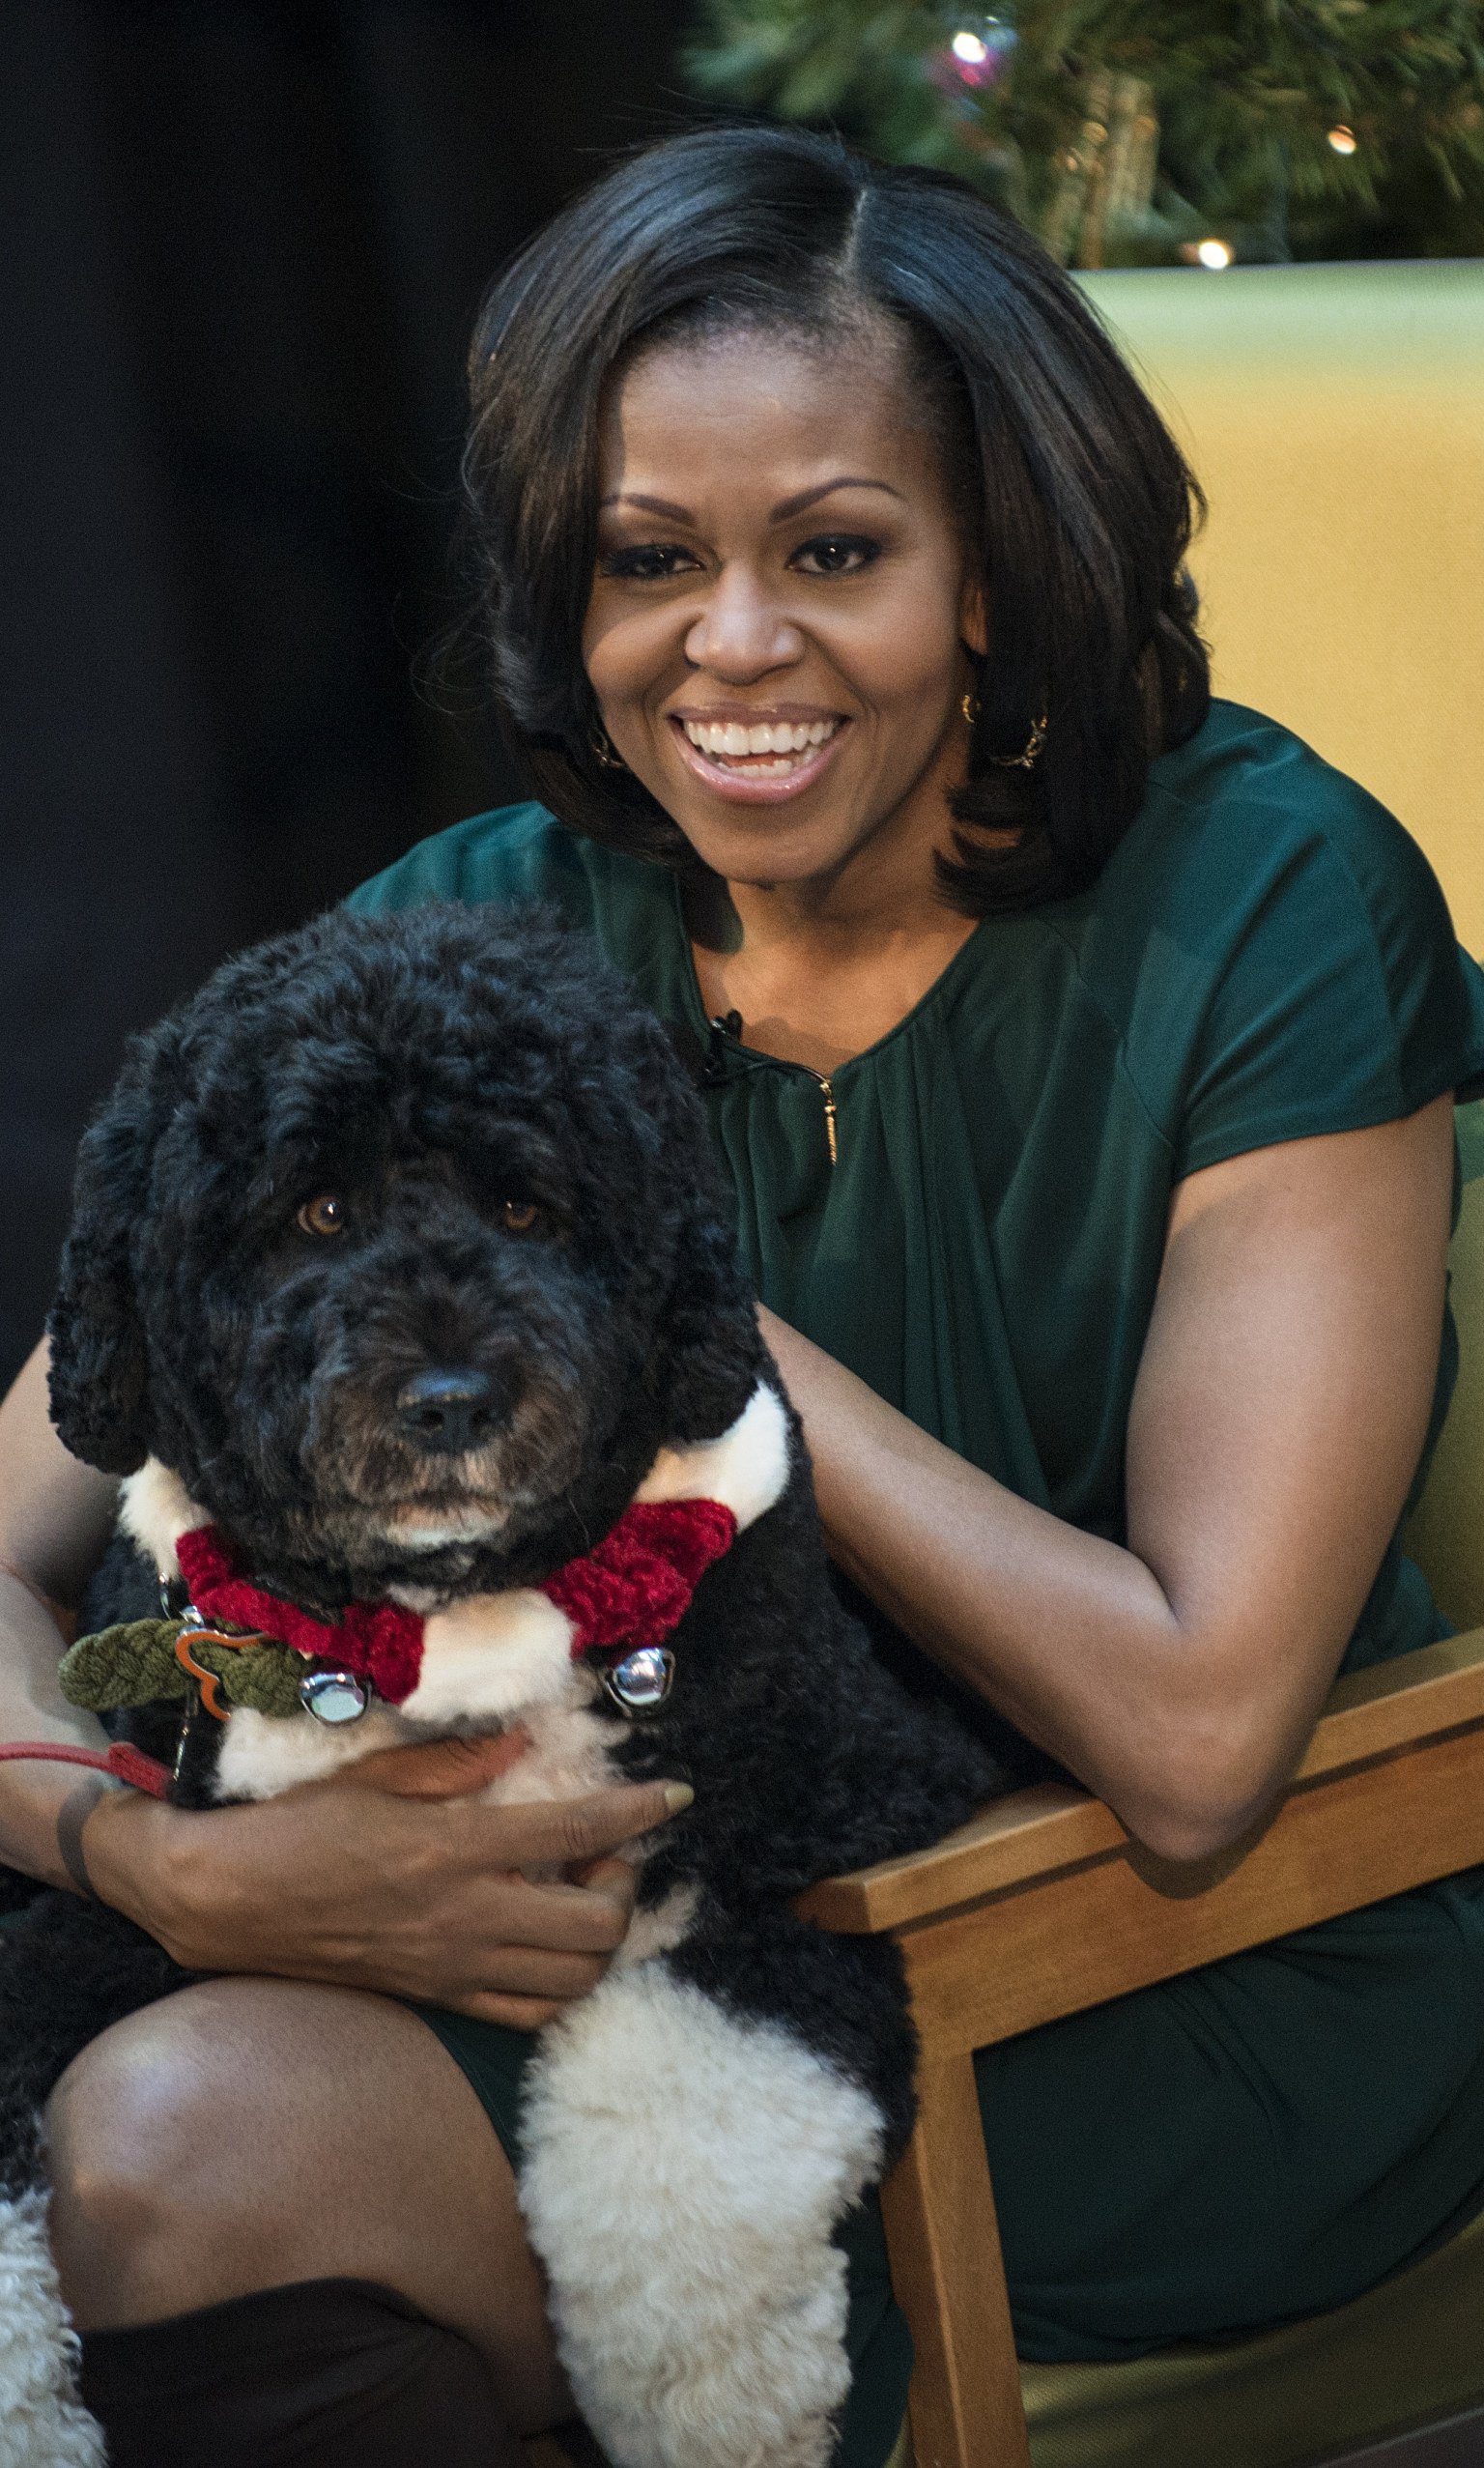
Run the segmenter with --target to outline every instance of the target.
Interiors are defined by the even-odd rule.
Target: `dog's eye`
[[[502,1215],[504,1223],[509,1230],[520,1232],[527,1230],[533,1224],[539,1213],[537,1205],[531,1201],[506,1199],[502,1204]]]
[[[298,1212],[298,1223],[306,1232],[319,1236],[336,1235],[344,1230],[348,1221],[348,1214],[344,1203],[336,1193],[324,1193],[305,1203]]]

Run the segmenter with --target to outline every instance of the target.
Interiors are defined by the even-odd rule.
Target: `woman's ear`
[[[962,587],[959,607],[959,637],[967,651],[977,660],[985,659],[988,650],[988,620],[985,589],[982,581],[976,578],[966,578]]]
[[[131,1264],[132,1237],[147,1201],[158,1109],[156,1099],[157,1034],[135,1050],[119,1083],[80,1143],[74,1182],[72,1222],[63,1252],[58,1288],[48,1318],[50,1412],[60,1437],[73,1455],[104,1471],[122,1475],[135,1471],[148,1453],[146,1424],[147,1353]]]

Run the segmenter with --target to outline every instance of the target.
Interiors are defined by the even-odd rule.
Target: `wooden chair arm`
[[[873,1933],[907,1927],[989,1896],[1058,1875],[1072,1865],[1128,1847],[1131,1839],[1108,1806],[1075,1787],[1046,1784],[1010,1795],[924,1851],[822,1881],[798,1900],[799,1914],[841,1933]],[[1338,1680],[1282,1803],[1317,1779],[1395,1755],[1484,1716],[1484,1633],[1483,1627]],[[1198,1891],[1244,1855],[1252,1836],[1218,1858],[1184,1871],[1141,1855],[1148,1870],[1163,1869],[1185,1896]]]
[[[806,1916],[845,1933],[891,1931],[901,1950],[920,2043],[918,2121],[907,2149],[881,2190],[893,2281],[918,2351],[910,2401],[914,2448],[921,2468],[1031,2468],[992,2195],[980,2122],[972,2051],[1484,1861],[1484,1628],[1340,1680],[1284,1795],[1263,1822],[1213,1860],[1184,1867],[1152,1858],[1102,1803],[1070,1787],[1042,1786],[1001,1801],[928,1851],[820,1883],[797,1906]]]

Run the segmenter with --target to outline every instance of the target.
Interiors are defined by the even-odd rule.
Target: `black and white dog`
[[[985,1750],[890,1679],[830,1586],[800,1434],[760,1337],[700,1107],[669,1040],[589,945],[540,914],[441,908],[377,922],[335,915],[227,963],[196,998],[140,1041],[84,1144],[52,1333],[54,1420],[77,1456],[126,1477],[121,1526],[169,1607],[73,1649],[63,1684],[145,1747],[168,1749],[183,1804],[260,1799],[391,1743],[518,1729],[528,1743],[488,1790],[497,1801],[577,1795],[616,1778],[680,1777],[696,1804],[638,1849],[638,1910],[621,1957],[596,1991],[543,2033],[530,2077],[520,2193],[575,2396],[607,2452],[627,2468],[822,2468],[846,2387],[844,2265],[831,2233],[909,2132],[913,2041],[893,1949],[802,1925],[788,1906],[812,1880],[932,1841],[1004,1783]],[[71,2056],[111,2021],[184,1983],[161,1950],[113,1912],[48,1893],[0,1937],[0,2271],[17,2293],[9,2347],[0,2347],[0,2455],[49,2468],[101,2459],[98,2430],[69,2390],[67,2326],[46,2258],[38,2108]]]

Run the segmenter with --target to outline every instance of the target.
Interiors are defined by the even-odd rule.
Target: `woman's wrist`
[[[100,1900],[88,1868],[82,1838],[83,1827],[101,1798],[123,1787],[105,1775],[85,1772],[77,1779],[58,1808],[55,1828],[59,1856],[74,1888],[88,1900]]]
[[[163,1940],[169,1915],[161,1889],[161,1837],[172,1830],[171,1812],[136,1790],[99,1777],[100,1788],[90,1803],[79,1807],[74,1841],[80,1878],[73,1872],[73,1883]]]
[[[52,1889],[84,1890],[70,1868],[58,1833],[59,1817],[80,1783],[109,1785],[104,1776],[68,1763],[24,1759],[0,1763],[0,1862]],[[9,1740],[56,1738],[55,1727],[24,1718],[25,1710],[8,1708],[0,1737]],[[75,1813],[79,1822],[89,1811],[81,1805]],[[107,1747],[100,1733],[98,1746]]]

